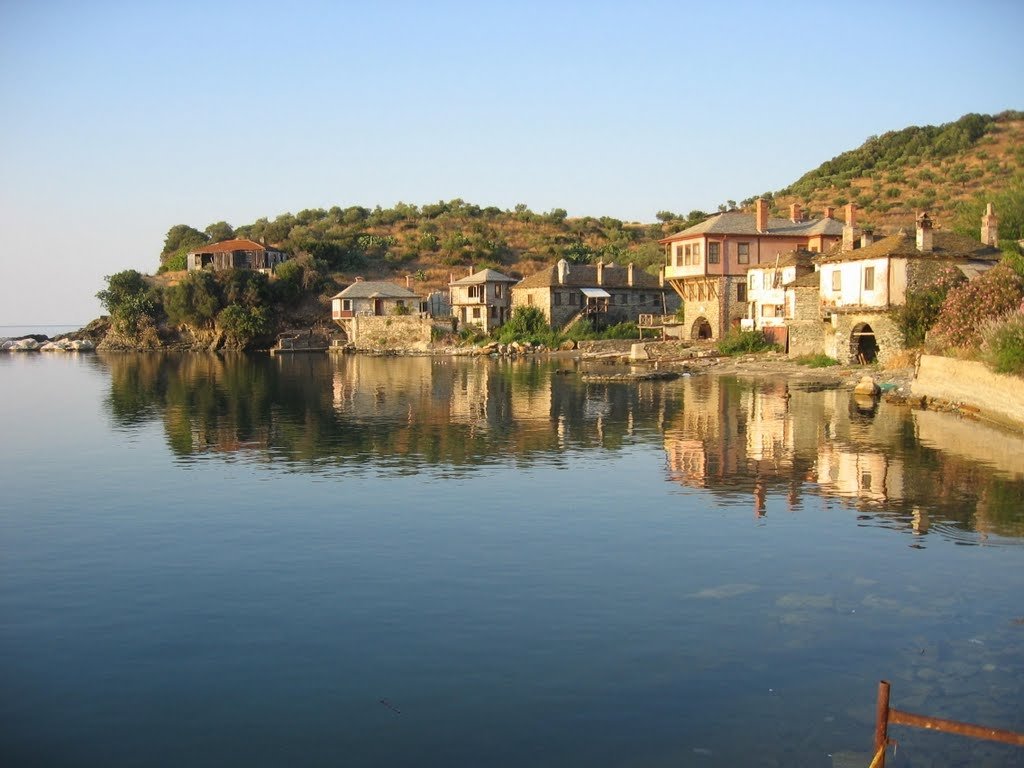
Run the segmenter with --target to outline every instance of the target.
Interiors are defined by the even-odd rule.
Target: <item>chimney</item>
[[[802,219],[802,214],[801,207],[799,203],[794,203],[790,205],[790,218],[793,223],[799,223]]]
[[[596,266],[597,284],[599,286],[603,285],[604,262],[599,260]]]
[[[569,271],[569,267],[568,263],[565,259],[561,259],[557,264],[558,280],[558,285],[564,285]]]
[[[833,206],[826,206],[824,209],[824,217],[829,219],[834,218],[834,214],[835,210]]]
[[[865,248],[873,243],[873,234],[872,230],[868,229],[864,229],[861,235],[860,244],[860,248]]]
[[[452,284],[454,281],[454,276],[452,272],[449,272],[449,284]]]
[[[355,282],[363,282],[364,280],[365,279],[361,276],[357,276],[356,278],[355,276]]]
[[[665,267],[663,266],[659,268],[659,287],[664,288],[665,271]]]
[[[842,251],[850,251],[854,249],[856,237],[856,206],[852,203],[848,203],[845,207],[845,225],[843,229]]]
[[[924,253],[928,253],[932,252],[932,237],[933,233],[931,220],[926,212],[922,212],[917,220],[916,243],[918,251]]]
[[[998,218],[995,213],[994,208],[992,203],[987,203],[986,212],[982,217],[981,230],[981,242],[986,245],[994,247],[998,247]]]
[[[468,268],[467,277],[471,277],[474,273],[474,268],[471,264]]]
[[[756,230],[759,232],[766,232],[768,225],[768,206],[766,201],[762,198],[758,198],[756,201]]]
[[[406,278],[406,289],[411,289],[411,275],[407,275]]]
[[[634,286],[634,265],[631,261],[627,267],[627,284],[630,288]]]

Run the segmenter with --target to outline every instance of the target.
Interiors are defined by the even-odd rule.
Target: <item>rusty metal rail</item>
[[[890,707],[890,683],[882,679],[879,684],[876,706],[876,722],[874,746],[875,758],[871,764],[871,768],[885,768],[885,749],[888,744],[888,725],[904,725],[928,730],[944,732],[978,739],[994,741],[1024,747],[1024,734],[1011,731],[947,719],[928,716],[907,712]]]

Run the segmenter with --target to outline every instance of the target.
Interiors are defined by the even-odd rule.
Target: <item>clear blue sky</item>
[[[177,222],[201,228],[222,219],[235,226],[311,207],[433,202],[453,198],[509,209],[522,201],[538,212],[561,206],[570,213],[653,222],[657,210],[690,211],[780,188],[822,162],[886,130],[951,121],[966,113],[1024,109],[1024,4],[1015,1],[842,3],[528,2],[141,2],[0,0],[0,270],[0,324],[87,321],[101,312],[93,294],[104,286],[103,276],[127,268],[155,272],[166,231]]]

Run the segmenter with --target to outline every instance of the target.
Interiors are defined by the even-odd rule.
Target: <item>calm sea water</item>
[[[846,393],[763,381],[702,377],[638,385],[585,383],[562,361],[495,362],[420,358],[43,355],[0,355],[0,764],[15,766],[462,766],[831,766],[838,756],[870,752],[877,682],[892,680],[893,707],[1024,731],[1024,439],[943,414],[858,406]],[[1012,748],[896,728],[896,766],[1021,765],[1022,753]]]

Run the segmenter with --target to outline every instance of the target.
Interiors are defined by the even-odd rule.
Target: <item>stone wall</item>
[[[966,404],[978,409],[985,416],[1024,430],[1024,380],[1018,377],[993,373],[982,362],[966,361],[931,355],[923,355],[920,360],[916,376],[911,387],[912,394],[954,403]]]
[[[362,351],[428,351],[430,346],[433,323],[430,317],[410,316],[357,316],[351,319],[353,332],[351,341],[356,349]],[[450,331],[450,323],[446,326]]]
[[[887,312],[859,312],[833,315],[832,332],[829,334],[829,326],[824,323],[824,353],[844,364],[857,363],[856,355],[857,337],[853,334],[869,327],[874,333],[877,346],[877,362],[884,364],[904,348],[900,331]]]
[[[795,296],[794,318],[787,321],[789,332],[789,344],[788,353],[790,357],[824,353],[826,330],[830,335],[833,331],[831,324],[822,321],[819,305],[819,292],[818,287],[794,287],[787,290]]]

